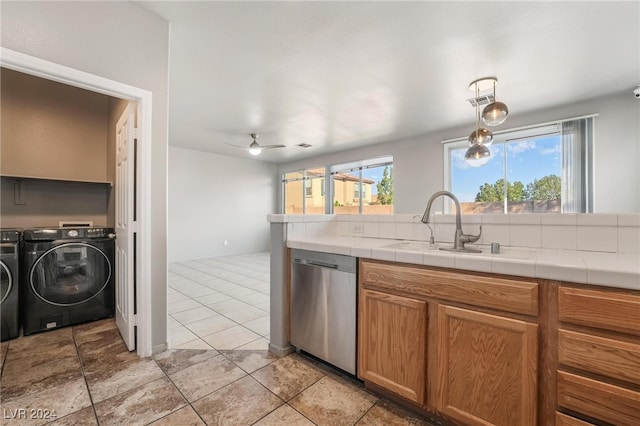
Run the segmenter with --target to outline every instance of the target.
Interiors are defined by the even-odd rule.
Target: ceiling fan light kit
[[[247,148],[241,146],[230,144],[226,144],[228,145],[248,151],[251,155],[256,156],[260,155],[265,149],[282,148],[286,145],[261,145],[257,142],[257,138],[260,136],[256,133],[250,133],[250,135],[253,140],[249,147]]]
[[[496,101],[495,92],[495,87],[497,83],[497,78],[493,77],[486,77],[472,81],[469,85],[469,89],[475,92],[475,98],[467,100],[476,109],[476,124],[475,128],[468,137],[469,147],[465,154],[465,159],[470,166],[477,167],[486,164],[489,160],[491,154],[487,146],[491,145],[493,141],[493,134],[489,129],[480,126],[480,119],[486,126],[495,126],[503,123],[506,119],[509,113],[508,108],[503,102]],[[492,89],[492,94],[479,95],[481,91],[486,91]],[[478,107],[486,104],[481,115]]]

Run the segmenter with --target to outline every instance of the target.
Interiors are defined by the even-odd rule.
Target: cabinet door
[[[382,387],[422,406],[425,397],[427,316],[427,306],[426,302],[364,289],[360,290],[359,326],[359,378]]]
[[[442,305],[438,305],[438,375],[437,379],[439,396],[438,411],[468,425],[535,425],[537,409],[537,370],[538,348],[537,325],[523,321]]]

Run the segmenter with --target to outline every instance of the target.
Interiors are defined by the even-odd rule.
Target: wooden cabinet
[[[537,416],[538,326],[535,319],[538,313],[538,284],[531,280],[492,276],[376,261],[361,260],[359,274],[359,377],[399,396],[430,412],[440,414],[463,424],[474,425],[536,425]]]
[[[360,289],[359,332],[359,377],[382,387],[420,405],[424,403],[426,386],[425,385],[427,322],[427,302],[365,289]]]
[[[439,398],[438,411],[467,425],[535,425],[537,410],[537,372],[538,346],[537,325],[530,322],[443,305],[438,306],[438,392]]]
[[[636,292],[607,289],[592,289],[563,285],[558,289],[558,308],[560,327],[558,334],[558,358],[557,397],[559,410],[575,417],[618,425],[640,425],[640,295]]]

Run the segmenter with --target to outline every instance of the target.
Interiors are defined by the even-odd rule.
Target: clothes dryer
[[[54,228],[28,229],[24,231],[22,299],[23,297],[23,331],[24,335],[113,316],[115,295],[114,278],[114,254],[115,248],[113,228]]]
[[[0,229],[0,315],[1,319],[0,340],[3,341],[19,337],[20,331],[19,298],[19,264],[20,242],[20,231],[13,229]]]

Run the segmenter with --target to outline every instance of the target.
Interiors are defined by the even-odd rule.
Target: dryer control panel
[[[44,228],[28,229],[24,231],[23,235],[25,241],[51,241],[63,239],[95,239],[110,238],[114,233],[114,228],[92,227],[68,228],[62,228]]]

